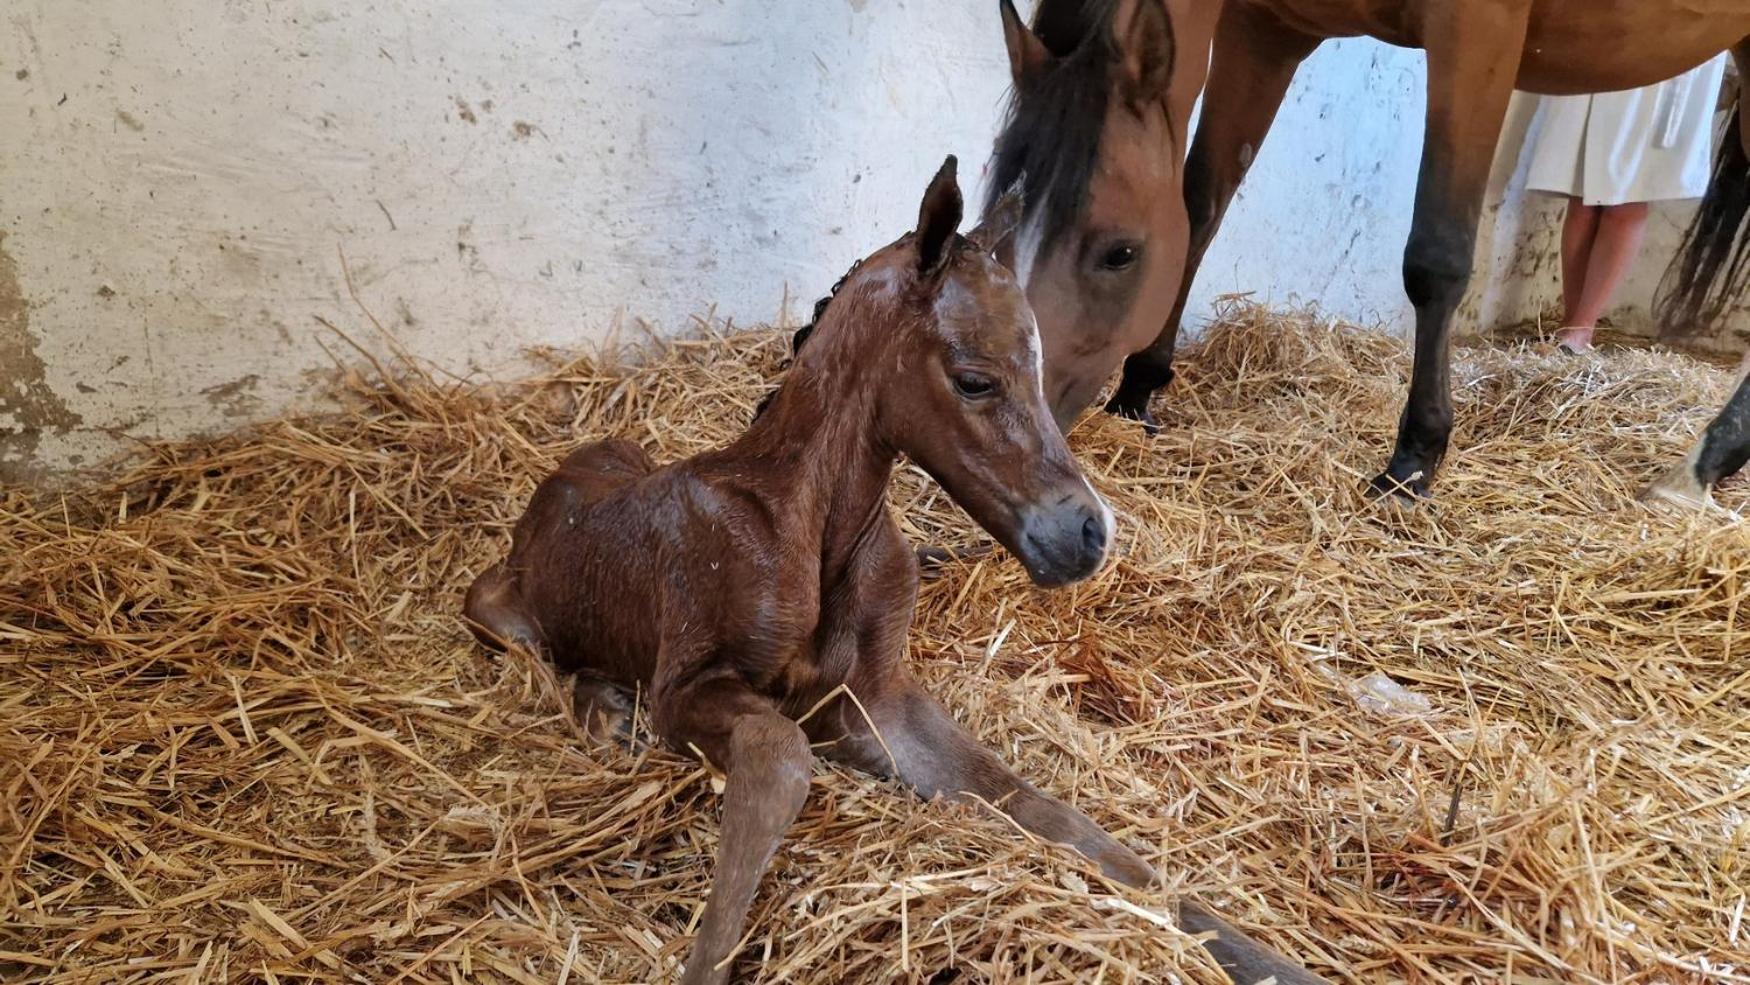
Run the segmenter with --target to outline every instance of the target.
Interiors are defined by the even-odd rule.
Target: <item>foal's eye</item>
[[[977,399],[987,397],[995,393],[996,385],[993,380],[976,374],[961,373],[954,375],[952,379],[954,388],[957,394],[966,399]]]
[[[1122,271],[1130,268],[1136,263],[1140,256],[1141,248],[1134,244],[1119,244],[1108,249],[1100,258],[1099,265],[1103,270],[1112,271]]]

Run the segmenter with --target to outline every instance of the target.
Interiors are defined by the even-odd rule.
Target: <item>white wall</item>
[[[527,0],[491,4],[461,0],[7,0],[0,22],[0,273],[0,479],[93,460],[127,445],[124,435],[171,437],[312,404],[316,377],[330,365],[318,315],[368,338],[341,276],[343,248],[362,297],[414,352],[456,371],[511,370],[521,348],[538,343],[573,347],[603,336],[624,312],[675,330],[709,307],[746,321],[773,317],[786,289],[811,300],[856,257],[910,227],[923,187],[946,152],[962,154],[968,184],[976,181],[1008,77],[994,2],[905,3],[882,0]]]
[[[963,182],[972,193],[999,116],[1008,77],[994,0],[527,0],[498,4],[445,0],[6,0],[0,43],[0,482],[98,461],[142,438],[176,437],[315,406],[335,342],[318,317],[372,340],[341,274],[343,249],[362,299],[414,353],[458,373],[513,374],[525,346],[582,346],[632,316],[675,331],[709,308],[744,323],[774,318],[787,293],[798,312],[856,257],[910,227],[922,185],[946,152],[961,155]],[[1220,292],[1250,289],[1269,301],[1315,300],[1337,315],[1406,325],[1399,270],[1421,141],[1422,55],[1366,41],[1328,43],[1304,68],[1194,289],[1194,315]],[[1500,228],[1485,236],[1483,291],[1499,293],[1493,258],[1541,235]],[[1522,310],[1489,294],[1471,309]]]
[[[1410,326],[1413,313],[1403,295],[1401,269],[1422,143],[1424,58],[1421,52],[1396,48],[1365,38],[1326,42],[1301,67],[1277,117],[1229,211],[1197,277],[1188,306],[1188,320],[1205,321],[1216,296],[1232,292],[1253,292],[1257,300],[1282,304],[1315,302],[1324,310],[1365,323],[1377,322],[1398,329]]]

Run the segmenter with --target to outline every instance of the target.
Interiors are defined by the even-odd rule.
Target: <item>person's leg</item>
[[[1569,197],[1562,230],[1561,258],[1562,262],[1561,279],[1564,325],[1575,325],[1571,314],[1579,307],[1581,291],[1584,285],[1594,237],[1597,231],[1600,207],[1586,205],[1579,197]]]
[[[1608,306],[1640,249],[1649,215],[1649,204],[1642,202],[1607,206],[1601,210],[1586,267],[1585,278],[1575,307],[1567,312],[1568,328],[1564,329],[1561,340],[1571,348],[1582,349],[1590,347],[1594,328]]]

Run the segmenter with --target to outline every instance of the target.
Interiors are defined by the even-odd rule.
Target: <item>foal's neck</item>
[[[725,453],[737,459],[755,462],[764,473],[781,477],[767,492],[780,536],[790,545],[803,550],[818,550],[823,582],[829,582],[854,562],[857,552],[884,516],[887,488],[898,453],[880,434],[877,413],[878,386],[870,370],[886,357],[855,352],[859,324],[823,325],[810,344],[808,358],[798,360],[766,410]],[[841,320],[854,323],[860,313],[846,310]]]

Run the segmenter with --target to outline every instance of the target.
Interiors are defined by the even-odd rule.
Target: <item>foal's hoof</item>
[[[1141,424],[1145,434],[1151,437],[1156,436],[1160,430],[1160,425],[1150,409],[1150,400],[1148,395],[1126,394],[1122,388],[1108,402],[1104,408],[1106,412],[1124,419],[1135,420]]]
[[[1369,484],[1369,495],[1376,499],[1386,499],[1405,505],[1412,506],[1432,501],[1429,483],[1421,471],[1412,472],[1406,479],[1395,476],[1389,469],[1373,478]]]
[[[959,560],[975,560],[989,555],[994,549],[990,544],[954,548],[927,546],[917,548],[916,553],[919,564],[925,577],[934,577],[940,574],[941,569],[951,562]]]

